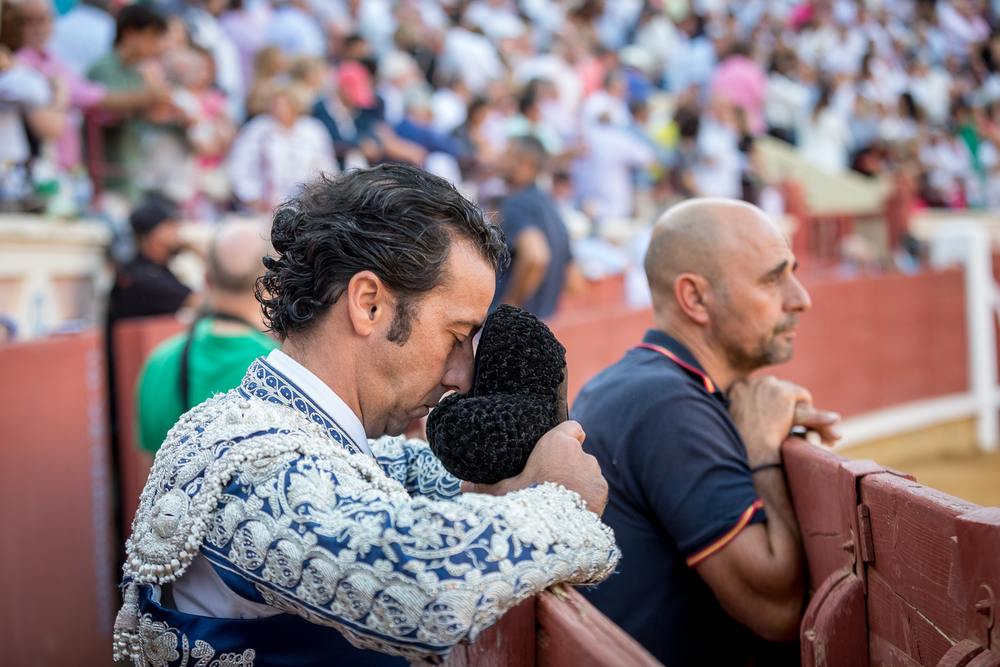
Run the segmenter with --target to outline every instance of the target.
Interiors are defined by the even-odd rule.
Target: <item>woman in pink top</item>
[[[20,35],[11,36],[17,44],[16,57],[18,61],[38,71],[51,81],[69,90],[71,108],[65,130],[55,141],[55,158],[57,166],[68,171],[80,164],[82,159],[81,142],[81,127],[84,110],[99,109],[122,114],[140,112],[157,105],[169,102],[169,90],[152,88],[131,92],[108,92],[103,85],[87,80],[76,73],[47,48],[52,32],[52,15],[49,3],[45,0],[27,0],[14,6],[18,15],[12,23],[19,28]]]

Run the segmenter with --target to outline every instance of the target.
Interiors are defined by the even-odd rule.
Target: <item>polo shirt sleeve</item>
[[[508,247],[513,252],[518,235],[526,229],[539,226],[530,208],[516,198],[508,198],[501,203],[500,210],[502,225]]]
[[[762,501],[756,495],[742,440],[720,404],[707,394],[675,396],[656,403],[646,413],[626,440],[629,473],[636,483],[636,488],[685,558],[688,566],[694,566],[724,547],[749,524],[766,521]]]

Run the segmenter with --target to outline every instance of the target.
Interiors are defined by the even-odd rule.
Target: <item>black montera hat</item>
[[[178,210],[175,204],[165,196],[153,193],[149,195],[143,203],[133,211],[130,220],[133,231],[137,236],[147,234],[164,221],[178,219]]]
[[[448,395],[431,413],[427,425],[428,439],[433,452],[450,472],[460,479],[476,483],[489,484],[520,474],[539,438],[567,418],[565,349],[544,323],[532,314],[509,305],[501,305],[485,322],[476,356],[473,386],[469,393]]]

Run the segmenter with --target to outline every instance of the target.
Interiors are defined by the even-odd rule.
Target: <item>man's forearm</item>
[[[537,263],[520,262],[514,265],[510,283],[503,297],[503,302],[520,307],[528,297],[536,291],[544,280],[547,267]]]

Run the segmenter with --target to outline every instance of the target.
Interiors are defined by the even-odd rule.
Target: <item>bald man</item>
[[[220,224],[212,240],[207,257],[206,286],[206,310],[188,331],[164,342],[152,352],[140,374],[136,389],[137,446],[154,454],[182,413],[218,393],[223,393],[238,386],[244,377],[247,367],[259,356],[265,356],[279,344],[261,332],[264,328],[259,302],[253,293],[257,279],[264,271],[262,259],[271,249],[266,228],[250,221],[234,221]]]
[[[735,200],[693,199],[671,208],[656,223],[644,264],[653,296],[654,326],[639,345],[587,384],[575,401],[572,414],[588,434],[583,448],[598,459],[610,488],[604,519],[614,530],[623,554],[618,574],[586,593],[592,602],[667,665],[745,665],[752,649],[760,664],[773,664],[758,651],[775,649],[752,639],[752,633],[773,643],[795,640],[803,606],[804,585],[802,544],[782,471],[780,445],[795,424],[817,429],[826,441],[838,437],[832,426],[839,416],[813,409],[808,391],[771,377],[748,379],[753,370],[790,360],[800,314],[811,308],[810,297],[794,275],[797,262],[784,236],[759,208]]]

